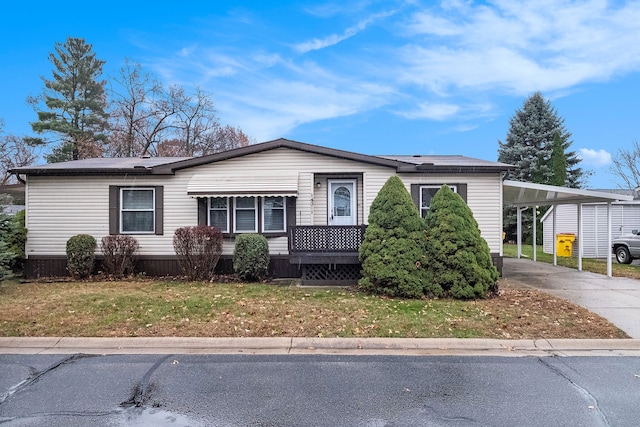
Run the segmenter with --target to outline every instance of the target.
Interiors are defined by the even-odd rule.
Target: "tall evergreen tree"
[[[573,188],[579,188],[585,176],[584,172],[578,165],[580,160],[575,151],[570,151],[571,143],[571,133],[564,127],[564,119],[560,117],[551,103],[542,96],[540,92],[536,92],[524,101],[523,108],[516,111],[515,115],[510,120],[510,127],[504,143],[499,140],[498,161],[514,165],[516,168],[510,178],[518,181],[551,184],[554,179],[550,163],[554,138],[557,134],[561,142],[566,161],[566,185]]]
[[[518,110],[510,120],[510,126],[504,143],[499,140],[498,161],[514,165],[515,169],[509,178],[517,181],[566,186],[579,189],[587,175],[579,166],[580,159],[575,151],[569,151],[572,144],[571,133],[564,127],[564,119],[560,117],[550,101],[546,100],[540,92],[536,92],[524,101],[523,108]],[[510,239],[515,238],[516,220],[515,208],[505,209],[504,227]],[[523,222],[523,236],[528,239],[531,235],[531,210],[526,210]],[[553,156],[554,148],[554,142],[556,138],[560,141],[556,142],[555,156]],[[564,172],[560,170],[564,159]],[[541,232],[537,237],[542,238]]]
[[[105,140],[104,132],[107,125],[105,86],[106,80],[99,80],[105,62],[96,58],[91,45],[86,43],[84,39],[69,37],[64,44],[56,42],[55,51],[48,56],[54,67],[52,80],[42,78],[45,86],[41,95],[28,100],[37,112],[38,120],[32,123],[32,129],[38,133],[53,133],[59,136],[58,144],[47,158],[49,162],[72,160],[100,155],[100,142]],[[44,139],[39,142],[45,144]]]

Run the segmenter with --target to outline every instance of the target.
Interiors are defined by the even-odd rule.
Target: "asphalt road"
[[[0,354],[0,424],[6,426],[403,426],[633,426],[640,420],[640,357],[533,357],[420,356],[252,355],[30,355]]]

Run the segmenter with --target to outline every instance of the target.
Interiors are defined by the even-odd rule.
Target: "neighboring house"
[[[510,165],[458,156],[371,156],[281,139],[196,158],[100,158],[12,169],[27,186],[26,196],[28,240],[25,272],[28,277],[66,275],[66,242],[71,236],[82,233],[91,234],[99,241],[108,234],[130,234],[139,241],[138,269],[150,275],[180,275],[173,246],[173,236],[176,229],[186,226],[212,225],[222,229],[224,237],[223,253],[218,271],[230,272],[235,236],[241,233],[256,232],[267,236],[271,258],[270,274],[274,277],[293,277],[316,283],[352,282],[359,277],[358,248],[362,240],[371,204],[381,188],[390,176],[397,175],[402,179],[423,215],[428,211],[430,199],[442,184],[447,184],[461,195],[473,212],[497,265],[501,266],[502,200],[502,176]]]
[[[611,255],[611,250],[608,246],[607,203],[587,203],[582,205],[583,257],[588,258],[605,258]],[[596,191],[635,196],[634,201],[620,201],[611,203],[611,225],[612,237],[616,238],[622,234],[630,233],[634,229],[640,229],[640,201],[637,192],[633,190],[598,190]],[[556,205],[556,234],[574,234],[576,238],[572,254],[577,254],[577,247],[580,237],[578,229],[578,207],[574,204]],[[553,242],[556,237],[553,234],[553,215],[554,207],[551,207],[540,220],[543,224],[543,249],[545,253],[553,253]]]
[[[20,183],[14,184],[0,185],[0,211],[8,215],[14,215],[20,211],[25,209],[24,202],[25,204],[25,184]]]

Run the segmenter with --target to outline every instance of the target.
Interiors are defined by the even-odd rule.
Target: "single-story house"
[[[586,203],[582,205],[583,256],[587,258],[605,258],[611,255],[611,249],[608,245],[607,210],[607,203]],[[575,239],[573,246],[577,246],[580,235],[578,228],[578,207],[574,204],[565,204],[551,207],[540,220],[543,225],[543,249],[545,253],[553,253],[553,240],[557,238],[553,234],[553,210],[556,209],[556,234],[575,234]],[[640,200],[635,199],[631,201],[620,201],[611,203],[611,232],[613,238],[630,233],[634,229],[640,229]],[[634,190],[629,190],[629,195],[635,195]],[[606,193],[609,190],[598,190]],[[616,194],[628,194],[618,192]],[[574,249],[573,254],[578,253]]]
[[[366,155],[283,139],[279,139],[206,156],[190,158],[98,158],[18,168],[12,170],[26,185],[26,225],[28,230],[25,272],[28,278],[66,275],[66,242],[71,236],[82,233],[93,235],[97,241],[110,234],[130,234],[139,241],[138,270],[153,276],[180,274],[173,246],[173,236],[176,229],[186,226],[211,225],[222,229],[224,238],[223,253],[217,269],[221,272],[230,272],[235,236],[241,233],[256,232],[267,236],[271,258],[270,274],[274,277],[301,278],[305,281],[328,283],[356,280],[359,276],[358,249],[363,237],[371,204],[381,188],[390,176],[399,175],[423,216],[428,211],[430,199],[442,184],[447,184],[462,196],[472,210],[497,266],[501,266],[502,244],[502,180],[510,165],[460,156],[442,156],[420,155],[390,156]]]

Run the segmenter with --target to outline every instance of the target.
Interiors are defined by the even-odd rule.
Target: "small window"
[[[425,218],[430,208],[431,201],[432,197],[436,194],[441,187],[440,185],[425,185],[420,187],[420,212],[422,217]],[[449,186],[453,192],[457,192],[457,186]]]
[[[234,218],[234,232],[257,232],[257,201],[256,197],[238,197],[234,199],[235,203]]]
[[[270,232],[285,231],[285,197],[263,197],[263,232]]]
[[[208,225],[215,227],[225,233],[229,232],[228,198],[224,197],[214,197],[209,199],[209,220]]]
[[[121,233],[155,233],[155,190],[152,188],[123,188],[121,191],[121,222]]]

